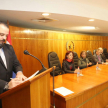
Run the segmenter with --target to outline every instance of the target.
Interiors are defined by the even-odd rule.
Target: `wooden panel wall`
[[[66,42],[70,40],[72,40],[73,41],[75,45],[75,49],[74,51],[79,55],[82,50],[89,50],[93,52],[93,50],[98,48],[99,47],[104,47],[108,49],[108,43],[107,45],[108,39],[108,37],[106,36],[100,36],[86,35],[78,34],[66,33],[50,31],[37,30],[31,29],[22,28],[11,26],[10,27],[10,32],[12,40],[12,44],[15,50],[17,56],[19,60],[23,67],[23,71],[26,76],[29,76],[39,69],[41,69],[41,66],[39,62],[33,58],[27,55],[24,55],[23,52],[25,50],[27,50],[32,54],[37,57],[42,61],[46,68],[47,67],[48,69],[48,53],[52,51],[56,52],[58,55],[61,63],[62,65],[62,59],[63,61],[66,51]]]

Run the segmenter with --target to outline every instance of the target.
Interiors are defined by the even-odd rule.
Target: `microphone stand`
[[[54,95],[55,97],[54,88],[54,66],[53,68],[53,108],[55,108],[55,104]]]

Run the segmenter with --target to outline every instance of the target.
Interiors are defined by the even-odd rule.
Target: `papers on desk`
[[[82,74],[80,74],[80,76],[85,76]]]
[[[26,79],[25,78],[24,82],[32,78],[39,73],[39,70],[37,71],[32,75]]]
[[[108,65],[108,62],[102,62],[102,64],[107,65]]]
[[[57,91],[59,93],[64,96],[74,93],[74,92],[64,87],[60,87],[53,90]]]
[[[107,65],[108,65],[108,62],[104,63]]]

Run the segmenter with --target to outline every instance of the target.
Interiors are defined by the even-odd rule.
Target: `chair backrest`
[[[94,65],[94,63],[92,59],[93,56],[91,51],[88,50],[87,52],[87,56],[86,56],[91,63],[92,61],[92,65]]]
[[[103,48],[103,53],[108,60],[108,53],[106,48]]]
[[[54,72],[54,76],[55,76],[59,75],[62,71],[61,65],[57,54],[54,52],[50,52],[48,55],[48,60],[49,68],[55,66],[56,66],[56,68]],[[53,75],[53,72],[50,72],[51,75]]]
[[[78,56],[76,52],[72,52],[74,53],[73,61],[74,59],[75,68],[78,68],[78,60],[79,60]]]

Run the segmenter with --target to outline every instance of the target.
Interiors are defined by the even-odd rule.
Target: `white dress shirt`
[[[7,65],[5,55],[3,49],[4,48],[0,48],[0,53],[1,59],[2,59],[5,66],[7,69]]]

